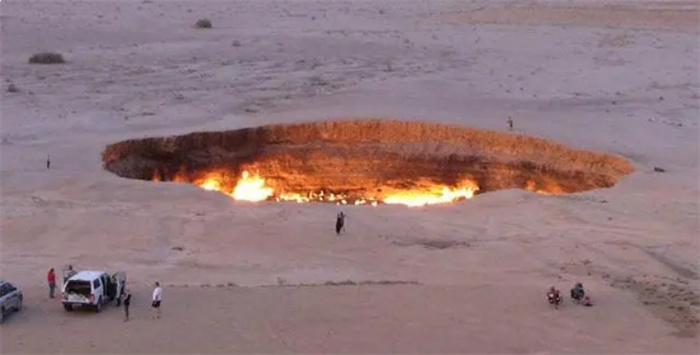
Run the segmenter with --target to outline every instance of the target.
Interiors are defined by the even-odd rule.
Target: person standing
[[[55,273],[54,268],[51,268],[48,273],[47,276],[47,280],[49,288],[49,296],[52,300],[54,298],[54,294],[56,285],[56,277]]]
[[[126,288],[123,295],[122,296],[122,302],[124,307],[125,317],[124,322],[125,320],[125,322],[129,320],[129,310],[131,295],[129,288]]]
[[[63,272],[63,284],[65,285],[69,278],[78,273],[74,270],[72,265],[68,265],[68,269],[64,269]]]
[[[160,309],[162,298],[162,289],[160,286],[159,282],[155,282],[155,288],[153,292],[152,299],[153,299],[152,303],[153,315],[153,319],[160,318],[161,313]]]
[[[342,212],[340,212],[337,216],[336,222],[336,226],[335,227],[337,235],[339,235],[344,228],[344,224],[345,214]]]
[[[50,159],[50,155],[47,155],[46,163],[46,167],[48,171],[50,168],[51,163]]]

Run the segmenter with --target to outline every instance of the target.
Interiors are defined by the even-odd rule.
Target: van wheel
[[[65,304],[63,305],[65,310],[71,312],[69,311],[73,311],[73,306],[70,304]]]
[[[102,305],[102,298],[99,298],[97,304],[95,306],[95,312],[98,313],[101,311]]]
[[[5,308],[3,307],[4,308],[0,308],[0,323],[4,323],[5,319]]]
[[[17,302],[16,311],[21,311],[22,307],[23,299],[22,297],[19,297]]]

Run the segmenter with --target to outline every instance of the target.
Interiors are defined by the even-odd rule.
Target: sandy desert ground
[[[694,1],[332,1],[328,0],[254,1],[6,1],[1,2],[2,54],[0,277],[18,283],[25,292],[25,308],[0,327],[1,353],[203,353],[218,352],[391,353],[698,353],[699,179],[699,4]],[[348,231],[338,239],[332,229],[338,205],[246,203],[188,185],[122,179],[102,169],[100,155],[106,145],[125,139],[255,126],[270,123],[372,117],[452,123],[505,132],[507,116],[513,117],[517,133],[547,138],[574,147],[621,155],[632,161],[637,170],[612,188],[559,196],[542,196],[517,189],[487,193],[461,204],[414,209],[398,206],[346,206]],[[126,271],[134,294],[133,321],[124,323],[118,309],[110,308],[99,314],[65,311],[46,295],[45,273],[70,263],[78,267]],[[551,284],[566,291],[578,280],[592,293],[595,307],[585,308],[566,302],[559,311],[549,308],[543,296]],[[151,320],[148,313],[151,284],[157,279],[165,285],[163,319]],[[60,65],[29,65],[29,55],[46,50],[63,53],[67,62]],[[193,23],[204,16],[213,20],[213,29],[195,29]],[[455,247],[436,250],[425,246],[436,240]],[[330,285],[347,279],[363,285]],[[48,153],[53,165],[45,168]]]

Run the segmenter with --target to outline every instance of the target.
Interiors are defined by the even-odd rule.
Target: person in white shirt
[[[160,286],[159,282],[156,282],[152,297],[152,303],[153,317],[154,319],[159,318],[160,318],[160,307],[162,299],[162,289]]]

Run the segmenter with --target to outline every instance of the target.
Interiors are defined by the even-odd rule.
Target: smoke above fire
[[[456,186],[448,186],[426,180],[419,183],[420,188],[406,189],[400,189],[385,187],[372,194],[367,191],[341,192],[322,189],[318,191],[287,191],[268,186],[268,180],[257,173],[251,173],[247,170],[244,170],[232,185],[227,172],[222,171],[208,172],[202,177],[191,180],[183,172],[179,172],[169,181],[184,183],[189,183],[208,191],[216,191],[229,196],[235,200],[253,202],[270,201],[285,202],[308,203],[318,202],[333,203],[340,205],[363,205],[394,204],[415,207],[438,204],[452,203],[473,198],[475,193],[479,188],[472,180],[463,180]],[[157,173],[152,180],[157,181],[164,181]]]

